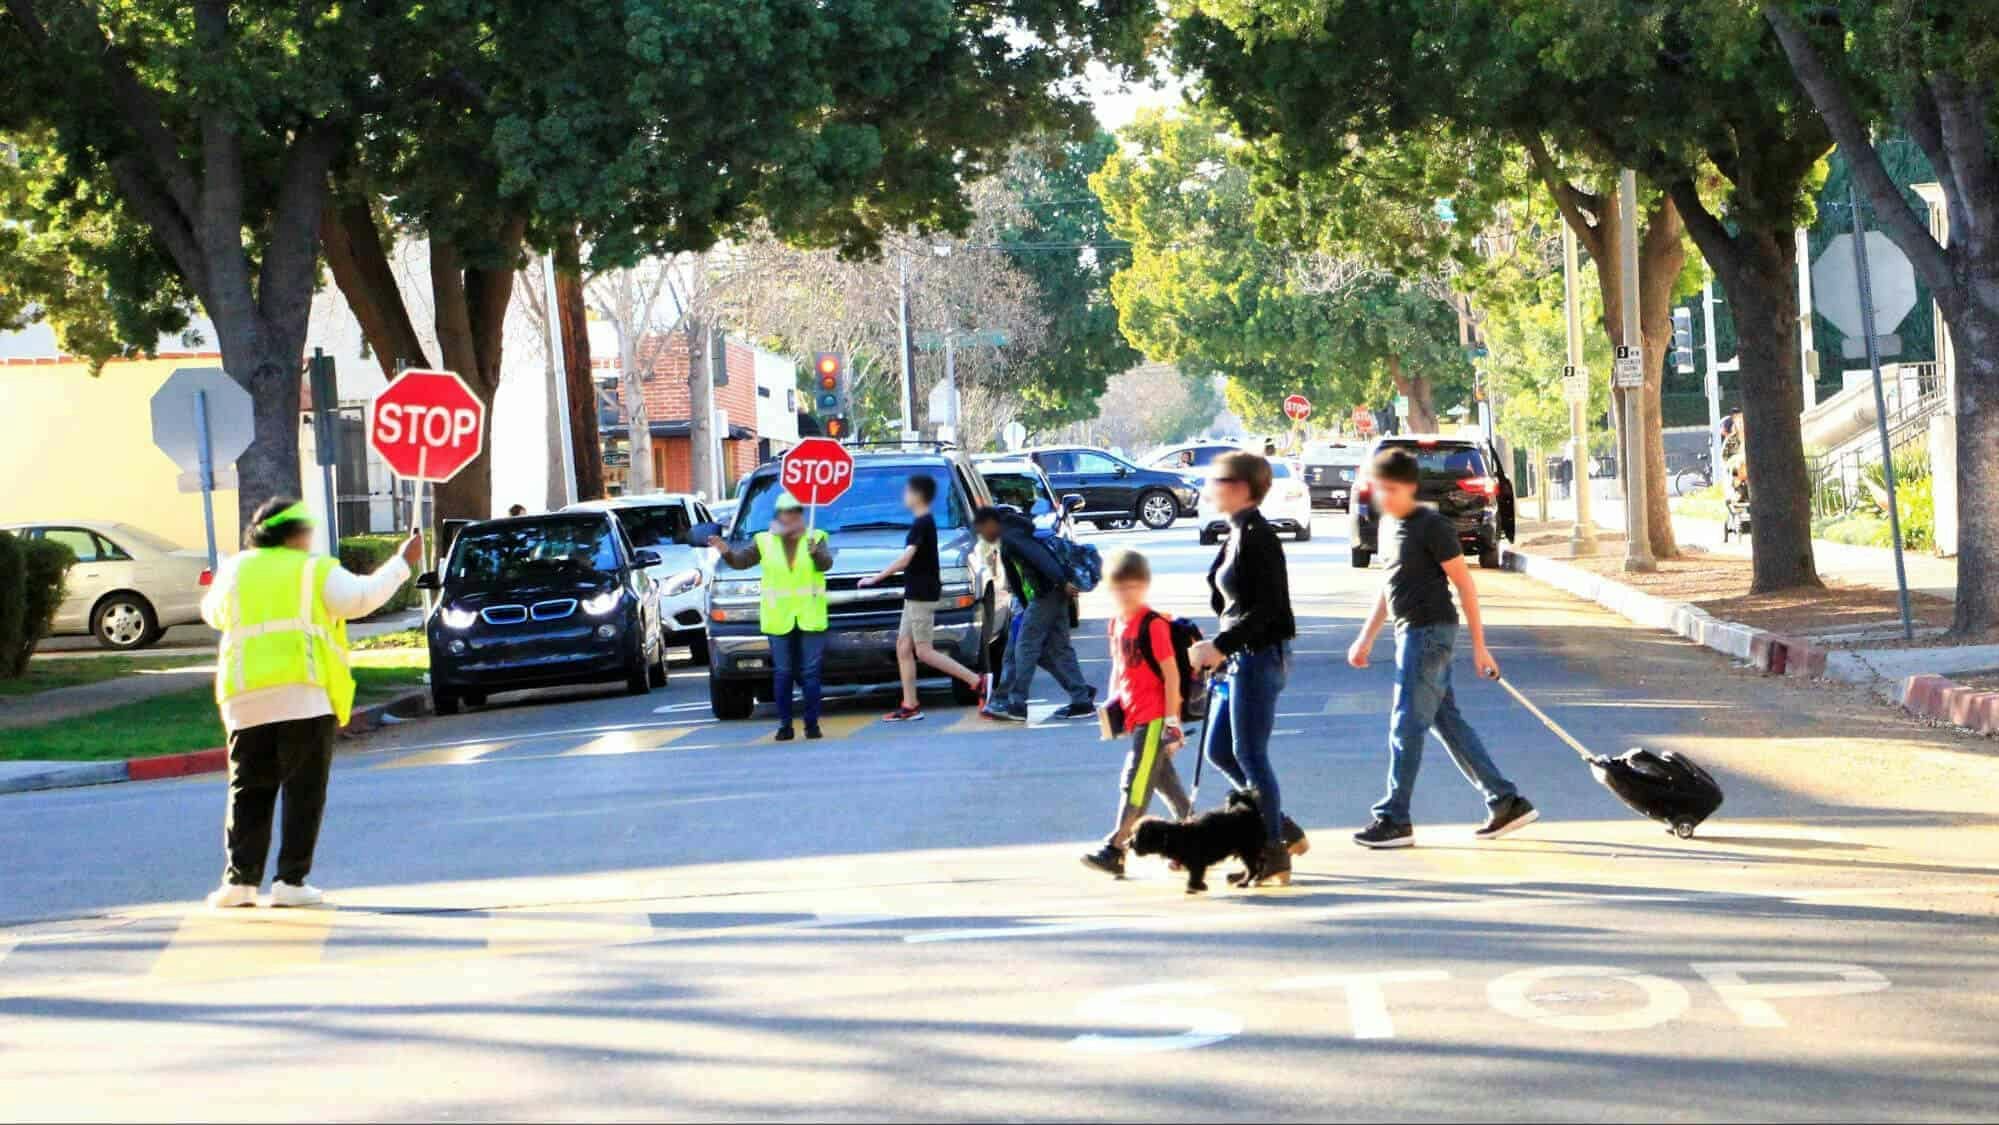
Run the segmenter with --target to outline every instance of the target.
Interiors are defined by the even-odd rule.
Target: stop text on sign
[[[480,455],[484,444],[485,405],[453,371],[406,370],[377,395],[371,405],[368,429],[369,444],[398,477],[439,482],[450,480]]]
[[[425,445],[434,447],[456,445],[477,434],[479,427],[478,414],[470,408],[384,403],[376,409],[375,441],[383,445],[408,444],[412,446]]]
[[[780,481],[785,490],[801,502],[812,505],[831,503],[847,491],[853,480],[854,464],[852,455],[838,442],[823,438],[810,438],[786,452],[781,462]]]

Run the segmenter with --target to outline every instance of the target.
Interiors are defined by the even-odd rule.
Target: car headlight
[[[712,588],[713,596],[720,598],[754,598],[760,596],[760,581],[756,579],[717,579]]]
[[[665,584],[665,594],[670,597],[682,595],[700,586],[705,579],[704,572],[697,568],[680,572],[670,577]]]
[[[594,616],[604,616],[614,611],[620,605],[623,595],[622,588],[615,588],[581,600],[581,607],[588,614]]]
[[[440,620],[446,628],[462,631],[470,628],[476,623],[478,615],[475,611],[458,607],[446,606],[440,609]]]

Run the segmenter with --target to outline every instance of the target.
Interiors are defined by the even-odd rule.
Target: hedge
[[[397,535],[371,535],[343,536],[340,541],[339,558],[341,565],[349,571],[359,575],[370,574],[398,552],[404,537]],[[383,614],[399,612],[418,606],[420,599],[413,582],[406,582],[378,613]]]
[[[25,540],[0,532],[0,676],[14,679],[24,674],[34,650],[46,636],[65,595],[67,572],[76,559],[67,546],[44,540]]]

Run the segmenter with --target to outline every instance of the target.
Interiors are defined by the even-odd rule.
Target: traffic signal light
[[[1696,370],[1693,347],[1692,309],[1681,305],[1673,310],[1673,361],[1676,371],[1682,374],[1690,374]]]
[[[835,439],[843,439],[850,436],[851,424],[848,417],[851,409],[849,380],[844,357],[837,353],[821,352],[814,357],[814,409],[825,435]]]

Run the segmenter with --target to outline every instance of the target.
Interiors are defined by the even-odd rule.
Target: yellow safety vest
[[[796,630],[804,632],[824,632],[828,627],[827,578],[810,557],[813,545],[828,540],[826,531],[812,531],[799,543],[795,558],[787,559],[782,539],[773,532],[759,532],[754,539],[759,551],[762,570],[760,615],[762,632],[767,635],[781,635]]]
[[[247,550],[237,565],[235,582],[221,606],[222,633],[217,669],[216,692],[218,704],[245,694],[283,686],[308,685],[325,689],[339,723],[344,725],[349,719],[356,686],[349,667],[345,622],[328,613],[321,594],[337,562],[285,547]]]

